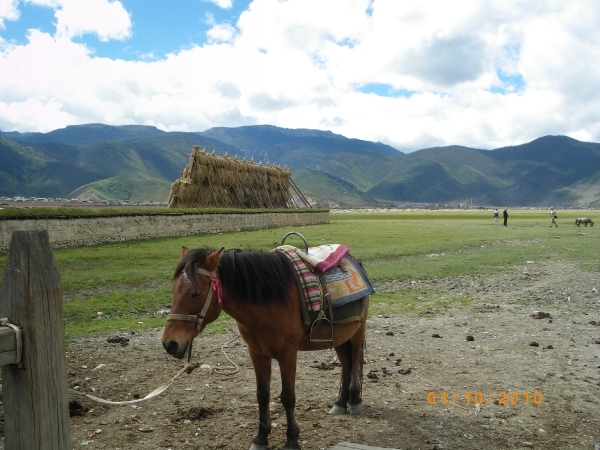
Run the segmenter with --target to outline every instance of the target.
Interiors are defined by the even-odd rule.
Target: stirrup
[[[309,342],[328,342],[333,343],[334,339],[333,322],[328,318],[327,318],[323,309],[321,309],[318,315],[317,319],[315,319],[311,325],[309,336]],[[312,334],[315,325],[322,321],[328,323],[330,328],[330,339],[314,339],[313,341]]]

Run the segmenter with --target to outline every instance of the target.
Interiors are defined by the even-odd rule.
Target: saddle
[[[304,250],[290,245],[283,245],[284,239],[282,245],[273,250],[282,252],[290,259],[297,275],[298,289],[301,300],[301,312],[304,325],[314,325],[319,320],[326,320],[331,323],[346,323],[360,320],[364,306],[364,297],[375,292],[370,283],[361,262],[350,255],[350,247],[338,244],[330,244],[309,248],[307,244]]]

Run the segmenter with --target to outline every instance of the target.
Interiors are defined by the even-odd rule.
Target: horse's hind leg
[[[364,328],[364,324],[363,323],[362,332],[358,332],[351,341],[351,374],[349,390],[348,410],[350,414],[355,415],[362,413],[363,408],[361,395],[362,387],[362,381],[361,377],[363,358]]]
[[[350,340],[335,348],[342,366],[341,383],[339,397],[328,414],[343,414],[347,412],[353,415],[362,413],[362,406],[361,389],[362,385],[361,374],[361,367],[363,359],[364,323],[359,330]]]
[[[351,378],[351,370],[352,362],[350,341],[346,341],[346,342],[335,348],[340,363],[342,368],[341,373],[341,381],[339,395],[337,400],[332,408],[328,414],[339,415],[347,413],[347,405],[349,398],[349,390]]]
[[[349,341],[351,346],[350,351],[351,364],[348,407],[349,413],[353,415],[360,414],[363,409],[361,394],[362,394],[362,377],[363,353],[365,340],[366,326],[366,322],[368,313],[369,297],[366,297],[364,310],[362,315],[361,326]]]
[[[268,436],[271,431],[270,400],[270,390],[271,368],[272,359],[268,357],[257,354],[251,347],[247,347],[253,364],[256,378],[257,392],[257,398],[259,409],[259,426],[258,433],[252,442],[250,450],[268,450]]]

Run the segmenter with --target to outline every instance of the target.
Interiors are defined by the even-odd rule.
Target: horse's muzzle
[[[166,343],[163,341],[162,343],[167,353],[179,359],[181,359],[184,357],[189,345],[189,341],[186,341],[184,346],[180,346],[178,342],[174,340],[171,340]]]

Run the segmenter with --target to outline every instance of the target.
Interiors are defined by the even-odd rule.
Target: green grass
[[[442,298],[431,295],[416,295],[412,292],[402,290],[395,292],[385,292],[379,293],[372,297],[369,308],[370,315],[387,315],[400,314],[408,312],[414,312],[421,313],[442,311],[452,307],[460,307],[470,305],[471,299],[463,297],[450,297]]]
[[[507,228],[493,221],[491,212],[482,211],[450,212],[419,212],[331,214],[331,224],[298,227],[294,229],[304,235],[312,247],[325,243],[342,243],[350,246],[352,254],[364,263],[372,282],[379,283],[389,280],[422,280],[466,275],[498,273],[529,261],[539,262],[558,260],[575,262],[585,271],[598,271],[598,238],[600,226],[575,228],[574,219],[581,216],[600,217],[597,211],[559,211],[559,228],[550,228],[548,211],[511,211]],[[65,327],[68,338],[118,331],[131,331],[164,326],[165,317],[155,314],[171,304],[170,280],[181,253],[181,246],[269,250],[279,245],[285,233],[293,230],[280,228],[123,242],[54,250],[63,282]],[[470,298],[424,296],[417,298],[406,289],[391,293],[387,292],[372,296],[371,314],[391,314],[407,312],[430,312],[443,311],[450,307],[469,305]],[[208,326],[207,333],[217,333],[230,328],[232,319],[224,315],[215,323]],[[285,243],[302,247],[301,239],[292,235]],[[6,255],[0,255],[0,271],[5,267]]]
[[[586,270],[591,270],[597,258],[597,239],[598,231],[594,228],[577,228],[574,224],[575,218],[583,214],[579,210],[560,214],[559,228],[549,228],[549,215],[544,211],[511,211],[507,228],[492,220],[489,212],[422,212],[390,214],[364,214],[332,215],[332,227],[339,227],[339,242],[349,242],[355,254],[366,264],[370,278],[374,281],[384,281],[390,279],[427,279],[472,274],[495,273],[531,259],[537,261],[556,258],[580,261]],[[355,235],[364,229],[365,237],[357,241]]]
[[[100,180],[81,186],[69,194],[69,197],[80,197],[84,194],[89,197],[92,194],[101,199],[110,200],[122,200],[143,201],[149,199],[168,199],[171,185],[169,181],[143,176],[141,178],[121,175],[111,177]]]
[[[65,322],[65,336],[69,341],[80,337],[91,336],[114,333],[128,333],[132,331],[161,328],[165,326],[166,320],[166,316],[154,317],[143,316],[135,317],[128,316],[126,317],[92,318],[73,323]],[[232,329],[232,325],[236,322],[226,314],[222,314],[217,320],[209,325],[202,334],[205,335],[210,335],[222,333]],[[68,314],[67,309],[66,307],[65,314]]]

